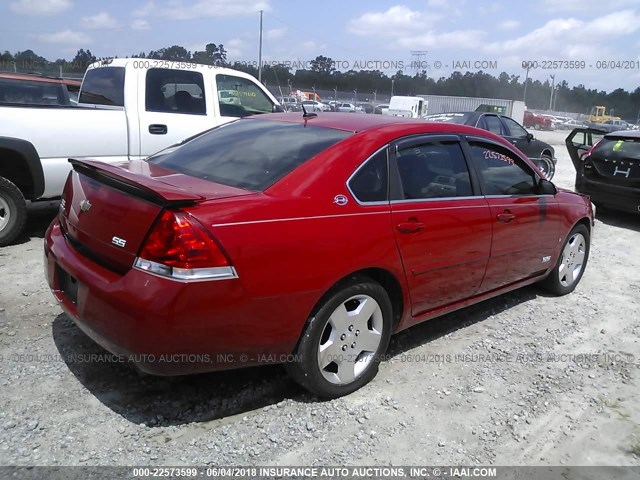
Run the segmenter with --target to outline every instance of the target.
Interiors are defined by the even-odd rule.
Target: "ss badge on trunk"
[[[112,244],[113,244],[119,247],[125,247],[127,241],[116,236],[115,235],[112,239]]]

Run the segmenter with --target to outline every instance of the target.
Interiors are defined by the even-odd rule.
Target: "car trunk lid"
[[[66,183],[61,206],[61,224],[66,238],[77,250],[97,263],[117,273],[124,273],[131,268],[149,230],[164,209],[185,207],[202,201],[250,194],[251,192],[178,173],[141,161],[134,161],[121,164],[109,164],[88,160],[70,160],[74,168]]]

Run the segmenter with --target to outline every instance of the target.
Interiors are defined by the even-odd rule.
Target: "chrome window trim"
[[[382,151],[388,149],[391,143],[388,143],[381,147],[372,154],[350,175],[346,181],[346,187],[350,194],[357,204],[361,206],[389,205],[389,153],[387,150],[387,190],[386,194],[387,200],[381,201],[372,201],[368,202],[360,201],[351,188],[350,183],[353,178],[357,175],[359,171],[365,167],[372,159]]]
[[[412,199],[394,200],[389,203],[391,204],[398,204],[415,203],[428,202],[443,201],[466,200],[479,199],[484,198],[481,194],[476,196],[465,196],[445,197],[441,197],[416,199]]]

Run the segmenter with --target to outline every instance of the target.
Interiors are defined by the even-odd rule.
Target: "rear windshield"
[[[124,67],[102,67],[87,71],[82,84],[79,101],[80,103],[117,106],[124,106],[124,81],[125,71]]]
[[[438,122],[460,124],[465,124],[468,118],[469,118],[469,114],[459,114],[453,113],[455,114],[444,114],[430,115],[425,117],[424,116],[425,120]]]
[[[0,79],[0,103],[15,103],[33,105],[70,105],[68,95],[65,95],[65,85],[55,82],[50,83],[24,80],[10,79]]]
[[[605,137],[593,150],[592,155],[593,155],[611,160],[634,159],[640,159],[640,138],[611,138]]]
[[[277,121],[243,120],[221,126],[199,136],[177,148],[170,148],[147,159],[149,162],[171,170],[230,186],[256,191],[264,190],[312,157],[350,135],[350,132],[300,124],[285,123]]]

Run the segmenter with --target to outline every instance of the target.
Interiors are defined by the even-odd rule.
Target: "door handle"
[[[500,222],[504,223],[508,223],[515,219],[516,215],[511,213],[509,210],[505,210],[504,212],[497,215],[497,220]]]
[[[400,233],[416,233],[420,231],[424,230],[425,226],[423,223],[417,222],[405,222],[397,225],[397,228]]]
[[[162,124],[150,124],[148,128],[149,133],[155,135],[162,135],[167,134],[168,130],[167,126]]]

